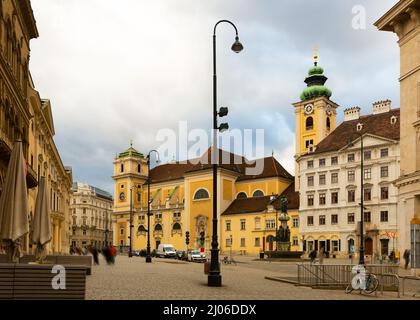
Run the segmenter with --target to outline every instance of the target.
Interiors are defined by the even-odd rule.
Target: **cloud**
[[[344,107],[359,105],[365,113],[370,112],[372,101],[389,98],[398,106],[399,100],[398,76],[399,70],[399,53],[394,34],[377,31],[372,23],[394,4],[396,0],[347,0],[339,1],[323,0],[251,1],[235,0],[228,1],[166,0],[36,0],[32,4],[41,37],[31,42],[31,70],[36,86],[42,97],[51,98],[56,129],[56,141],[64,163],[73,166],[74,179],[112,191],[112,163],[114,155],[127,147],[133,138],[136,149],[144,153],[157,146],[156,135],[160,128],[177,129],[179,121],[186,120],[191,128],[209,129],[212,123],[212,34],[214,23],[220,19],[230,19],[237,24],[245,50],[238,55],[229,50],[235,36],[233,29],[227,25],[220,25],[217,30],[218,80],[219,105],[230,107],[228,120],[232,128],[265,128],[265,152],[270,155],[272,150],[286,168],[293,173],[294,112],[291,104],[297,101],[305,85],[303,81],[312,62],[313,47],[319,46],[320,62],[329,78],[327,84],[333,92],[332,99]],[[352,8],[359,4],[366,8],[367,30],[352,29]]]

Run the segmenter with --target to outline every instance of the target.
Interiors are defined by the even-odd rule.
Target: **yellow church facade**
[[[264,158],[264,171],[256,176],[245,176],[245,158],[228,153],[230,163],[218,165],[218,235],[219,247],[224,254],[234,249],[235,253],[256,254],[263,250],[275,249],[272,239],[276,233],[272,223],[267,225],[264,221],[276,218],[275,200],[288,189],[295,198],[299,198],[291,187],[294,179],[273,157]],[[204,247],[207,252],[211,249],[212,219],[213,213],[213,191],[212,168],[209,162],[212,154],[208,150],[202,157],[181,163],[171,163],[155,166],[150,172],[150,199],[151,203],[150,228],[150,241],[152,250],[157,248],[159,244],[171,244],[178,250],[197,249],[201,247],[200,238],[204,232]],[[130,221],[132,221],[132,250],[144,250],[147,245],[148,212],[147,203],[148,196],[147,189],[148,185],[147,158],[132,147],[117,156],[114,160],[114,173],[113,178],[115,182],[114,213],[114,244],[124,251],[128,250],[130,242]],[[298,250],[298,227],[293,228],[293,219],[290,218],[291,238],[296,240],[292,250]],[[261,229],[251,231],[251,223],[257,215],[261,215]],[[246,238],[242,243],[233,241],[233,246],[225,240],[231,236]],[[249,220],[249,229],[235,231],[236,226],[240,227],[244,218]],[[255,232],[261,236],[260,242],[255,242]],[[298,204],[296,209],[291,212],[296,221]],[[187,249],[186,234],[188,230],[190,241]],[[231,230],[226,230],[226,222],[230,220]],[[238,213],[236,209],[239,205],[243,211]],[[255,208],[254,202],[261,205]]]

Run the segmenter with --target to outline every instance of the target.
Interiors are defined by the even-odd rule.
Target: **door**
[[[380,240],[381,246],[381,255],[384,256],[386,255],[387,257],[389,250],[389,239],[382,239]]]
[[[365,243],[365,254],[368,255],[372,255],[373,251],[373,240],[370,238],[366,238]]]
[[[156,248],[155,246],[156,250],[157,250],[161,242],[160,240],[156,240]]]
[[[273,251],[273,243],[274,237],[270,235],[270,236],[267,237],[267,241],[269,244],[269,251]]]

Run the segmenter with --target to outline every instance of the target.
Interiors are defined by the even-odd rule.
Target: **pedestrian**
[[[323,260],[325,255],[324,247],[321,247],[319,254],[319,264],[323,264]]]
[[[408,268],[408,267],[410,260],[410,250],[406,249],[404,252],[403,257],[405,261],[405,270],[409,269]]]
[[[109,250],[110,252],[111,263],[114,264],[115,264],[115,260],[117,253],[117,251],[115,247],[111,245]]]
[[[99,256],[98,249],[95,247],[93,247],[92,250],[92,255],[94,260],[94,264],[97,265],[99,265]]]
[[[310,262],[311,264],[315,263],[316,256],[316,252],[317,251],[313,250],[309,253]]]

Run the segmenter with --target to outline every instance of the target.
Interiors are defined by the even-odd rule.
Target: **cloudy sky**
[[[155,138],[160,129],[166,128],[178,131],[179,121],[187,121],[189,129],[200,128],[208,130],[212,125],[212,35],[214,23],[221,19],[229,19],[237,25],[245,50],[238,55],[229,50],[235,36],[233,30],[228,24],[218,27],[218,59],[219,105],[229,107],[230,113],[227,119],[232,129],[265,129],[265,154],[270,155],[273,150],[276,157],[292,174],[294,169],[294,115],[292,103],[296,102],[305,86],[303,81],[312,62],[314,46],[319,48],[320,64],[329,78],[327,85],[333,92],[332,100],[339,104],[339,122],[346,107],[359,105],[365,114],[371,112],[371,102],[389,98],[395,107],[399,107],[399,54],[396,35],[377,31],[372,24],[397,1],[393,0],[211,0],[31,0],[40,35],[31,44],[31,72],[37,89],[43,98],[51,98],[56,132],[55,139],[64,163],[73,167],[74,180],[85,182],[112,191],[112,161],[116,154],[127,148],[133,139],[135,148],[144,153],[161,145]],[[362,5],[366,13],[366,29],[353,29],[352,24],[355,15],[352,11],[356,5]]]

